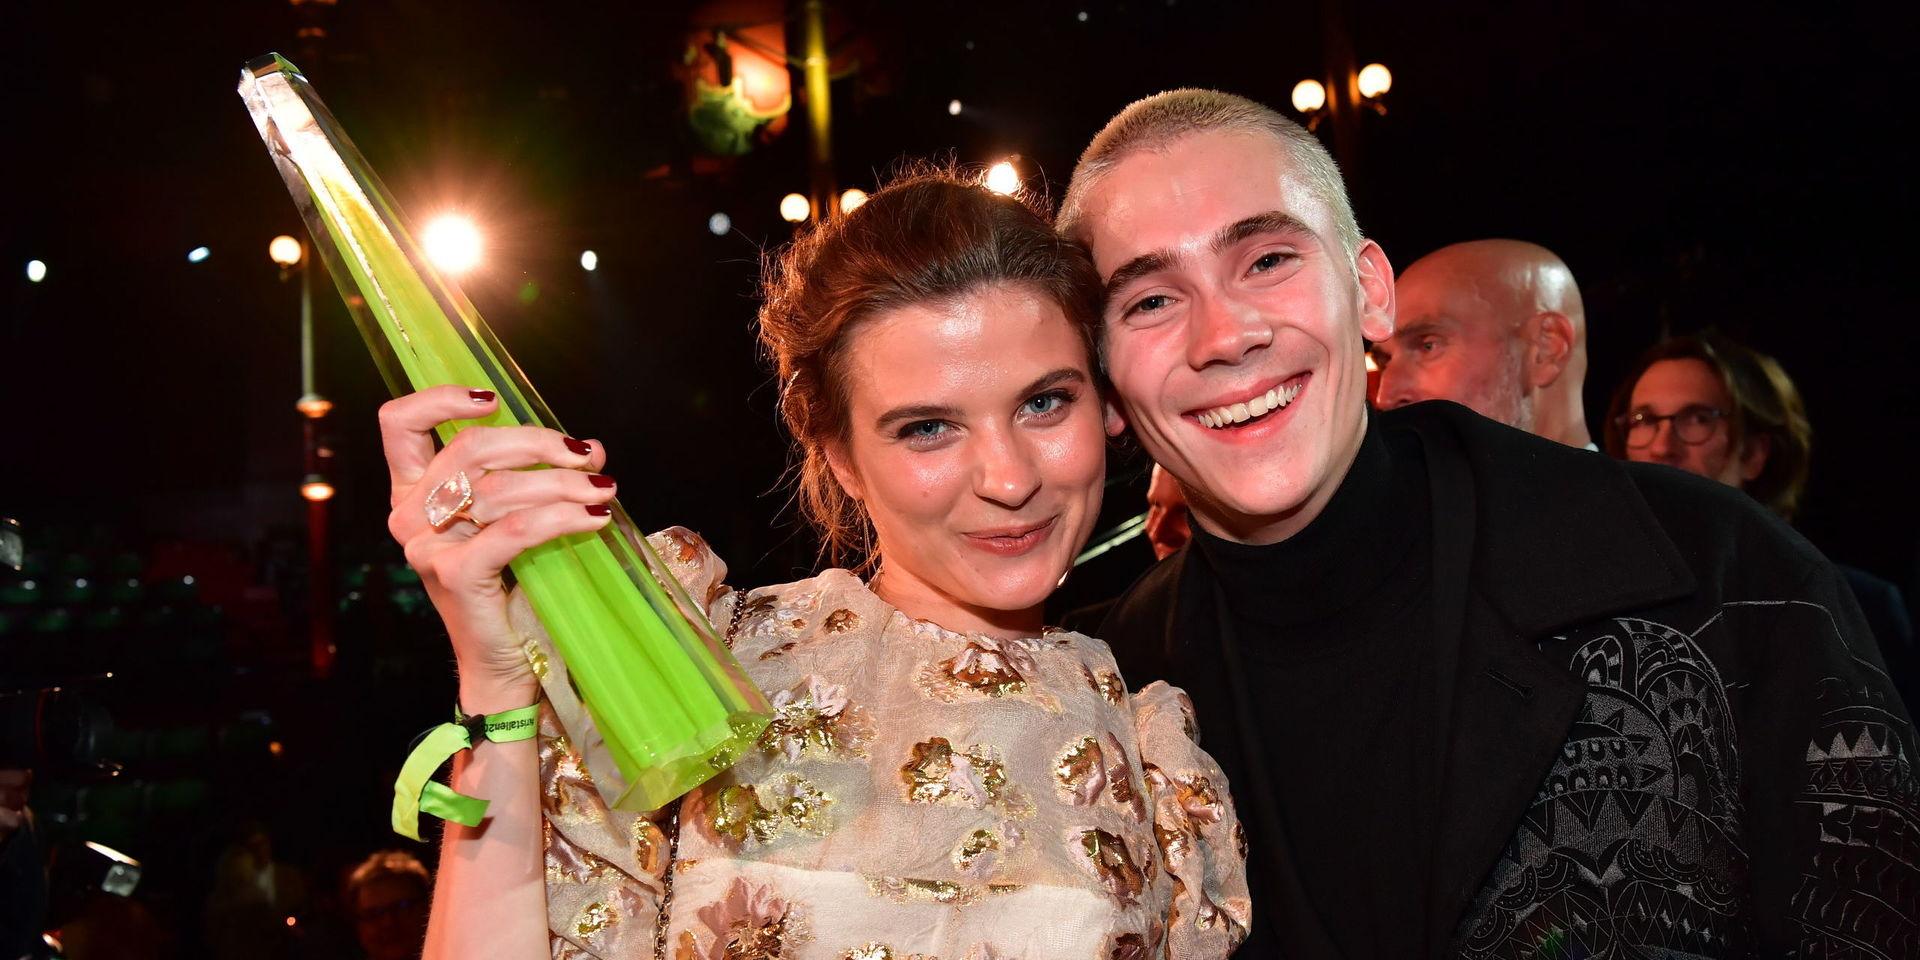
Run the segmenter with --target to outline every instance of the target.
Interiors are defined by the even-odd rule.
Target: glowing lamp
[[[807,197],[797,193],[791,193],[782,198],[779,208],[781,216],[788,222],[797,223],[807,220],[811,213],[811,204]]]
[[[274,238],[269,245],[269,255],[271,260],[283,267],[291,267],[299,263],[303,256],[303,246],[299,240],[289,235],[281,235]]]
[[[332,484],[319,475],[315,474],[309,474],[300,486],[301,497],[311,502],[321,502],[329,500],[334,496],[335,490]]]
[[[311,419],[318,419],[324,417],[332,409],[333,405],[331,401],[317,394],[305,394],[296,403],[296,409],[303,415]]]
[[[26,276],[30,282],[37,283],[44,281],[48,271],[47,265],[41,260],[35,259],[29,261],[26,265]]]
[[[842,214],[850,213],[868,201],[868,194],[864,191],[857,188],[849,188],[840,195],[839,202],[839,207]]]
[[[1305,79],[1296,84],[1291,93],[1291,102],[1296,110],[1305,114],[1310,114],[1322,109],[1326,105],[1327,93],[1323,84],[1313,79]]]
[[[1392,83],[1392,75],[1387,67],[1379,63],[1370,63],[1359,71],[1357,78],[1358,89],[1362,96],[1371,99],[1385,95],[1390,90]]]

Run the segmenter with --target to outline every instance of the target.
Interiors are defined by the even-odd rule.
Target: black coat
[[[1374,414],[1371,430],[1411,430],[1421,438],[1432,486],[1437,579],[1464,578],[1463,635],[1435,644],[1442,701],[1451,705],[1426,925],[1436,957],[1920,957],[1920,793],[1912,762],[1920,742],[1890,683],[1855,600],[1829,561],[1742,493],[1669,468],[1621,463],[1503,427],[1447,402]],[[1190,645],[1217,642],[1176,629],[1191,562],[1185,550],[1151,569],[1120,601],[1102,629],[1132,686],[1163,678],[1180,685]],[[1261,956],[1332,956],[1300,891],[1256,891],[1253,920]],[[1252,855],[1287,860],[1285,836],[1255,836]],[[1271,799],[1242,795],[1235,797],[1252,834],[1250,808]]]

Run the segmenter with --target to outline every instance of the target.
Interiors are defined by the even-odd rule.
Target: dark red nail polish
[[[592,485],[599,488],[611,488],[615,486],[615,481],[612,477],[601,474],[592,474],[587,477]]]
[[[593,516],[600,517],[610,516],[612,510],[611,506],[606,504],[589,504],[584,506],[587,513]]]
[[[495,395],[494,391],[484,390],[469,390],[469,396],[472,401],[478,403],[485,403],[490,402],[494,399]]]
[[[590,456],[592,449],[590,443],[569,437],[565,439],[565,446],[572,452],[580,456]]]

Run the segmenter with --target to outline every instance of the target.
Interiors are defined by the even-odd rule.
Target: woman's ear
[[[829,468],[838,484],[849,497],[858,503],[864,498],[864,492],[859,482],[858,472],[852,467],[849,453],[844,443],[836,440],[827,442],[824,446],[824,452]]]

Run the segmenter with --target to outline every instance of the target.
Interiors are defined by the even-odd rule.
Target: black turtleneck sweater
[[[1426,903],[1434,826],[1433,760],[1444,744],[1432,707],[1432,518],[1425,462],[1417,435],[1370,426],[1356,460],[1323,512],[1305,530],[1278,544],[1252,546],[1219,539],[1194,525],[1195,560],[1181,586],[1181,618],[1188,637],[1220,637],[1220,644],[1190,643],[1197,659],[1179,670],[1196,706],[1205,744],[1226,770],[1252,847],[1248,863],[1255,910],[1254,933],[1241,957],[1278,955],[1276,922],[1317,923],[1345,958],[1401,958],[1425,954]]]

